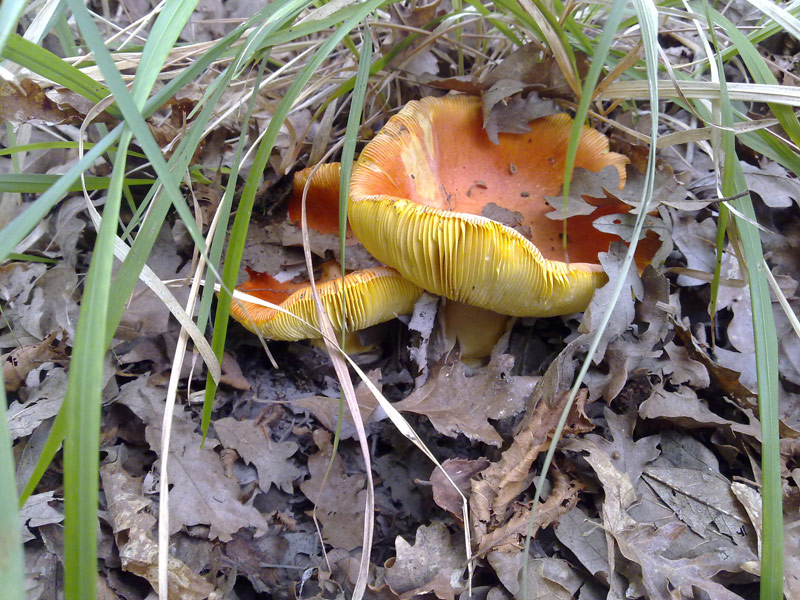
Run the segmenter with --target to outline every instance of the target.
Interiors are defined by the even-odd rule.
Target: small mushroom
[[[347,332],[354,332],[389,320],[399,315],[410,313],[423,290],[404,278],[396,270],[386,267],[378,267],[354,272],[346,275],[343,280],[337,273],[338,269],[326,269],[317,287],[322,302],[336,332],[342,331],[342,298],[345,303],[344,318]],[[248,268],[249,280],[235,289],[282,307],[283,311],[235,298],[231,308],[231,316],[249,330],[268,339],[290,341],[322,338],[310,283],[300,283],[279,282],[268,274],[256,272]]]
[[[608,280],[596,258],[616,237],[596,231],[591,224],[593,218],[571,217],[568,224],[570,262],[566,262],[561,241],[563,223],[544,216],[553,210],[543,198],[560,194],[572,119],[565,114],[534,119],[527,134],[499,134],[499,145],[492,144],[484,130],[480,99],[470,96],[456,95],[410,102],[366,145],[353,169],[350,185],[349,220],[354,234],[370,253],[422,288],[453,300],[507,315],[545,317],[585,310],[595,289]],[[620,188],[624,185],[626,157],[609,151],[608,140],[598,131],[583,127],[574,166],[597,172],[610,165],[619,171]],[[484,216],[484,210],[492,203],[519,220],[516,228]],[[519,231],[530,232],[530,239]]]
[[[301,221],[302,209],[302,197],[304,189],[308,183],[306,220],[309,228],[324,234],[339,234],[339,186],[341,163],[325,163],[317,166],[303,169],[295,173],[293,181],[293,189],[288,206],[288,219],[294,224],[299,225]]]

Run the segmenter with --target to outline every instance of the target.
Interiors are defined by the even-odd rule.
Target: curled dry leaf
[[[482,556],[493,550],[504,552],[514,552],[523,547],[531,515],[531,507],[529,503],[515,503],[511,505],[511,514],[508,518],[497,512],[494,516],[488,530],[485,522],[473,522],[474,542],[478,546],[477,555]],[[545,500],[539,504],[534,515],[533,534],[557,521],[577,504],[579,492],[586,488],[582,483],[558,469],[551,471],[553,486]]]
[[[59,90],[55,93],[43,89],[37,82],[26,78],[15,84],[5,80],[0,81],[0,119],[19,124],[24,123],[44,125],[55,125],[68,124],[77,126],[81,124],[86,113],[92,107],[92,103],[81,96],[65,89]]]
[[[141,479],[132,476],[126,472],[119,460],[100,466],[100,473],[108,509],[109,518],[117,544],[120,560],[124,570],[144,578],[148,581],[154,590],[158,590],[158,544],[153,535],[156,519],[153,514],[155,508],[150,500],[143,495]],[[184,562],[172,555],[168,561],[168,579],[170,591],[170,599],[204,600],[214,592],[216,586]]]
[[[18,391],[23,384],[29,372],[47,362],[54,362],[63,365],[68,359],[66,340],[66,332],[62,330],[52,331],[44,340],[36,344],[17,347],[9,353],[0,356],[0,363],[2,363],[3,375],[7,392]]]
[[[527,417],[510,447],[503,453],[500,461],[494,463],[471,480],[472,499],[470,505],[470,513],[475,541],[484,553],[501,546],[510,547],[518,543],[520,534],[524,537],[530,508],[518,504],[509,520],[507,510],[514,500],[531,484],[533,477],[531,468],[539,453],[546,450],[548,441],[560,417],[560,411],[566,399],[565,393],[555,407],[540,401],[531,416]],[[537,508],[535,530],[548,524],[566,512],[577,500],[577,492],[582,486],[576,481],[572,480],[558,471],[555,476],[557,483],[547,500]],[[586,432],[594,427],[584,413],[586,393],[582,392],[571,409],[567,423],[567,432]]]
[[[433,498],[437,505],[453,514],[458,520],[462,520],[462,497],[453,486],[454,482],[459,490],[468,500],[471,494],[470,480],[473,476],[487,468],[490,464],[487,458],[483,457],[475,460],[455,459],[448,459],[442,463],[442,467],[449,476],[453,483],[448,480],[439,468],[434,469],[430,479],[433,489]]]
[[[492,552],[487,558],[505,587],[516,598],[526,597],[532,600],[571,600],[575,598],[585,578],[575,571],[568,562],[562,559],[548,557],[529,560],[527,576],[527,594],[521,591],[521,574],[523,563],[523,552],[514,553]]]

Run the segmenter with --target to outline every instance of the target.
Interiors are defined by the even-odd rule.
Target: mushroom
[[[531,120],[529,134],[499,134],[499,144],[493,145],[484,130],[481,103],[477,97],[455,95],[410,102],[366,145],[353,169],[350,185],[349,221],[355,235],[371,254],[423,289],[450,299],[507,315],[545,317],[584,311],[595,289],[608,280],[596,258],[617,237],[594,230],[590,222],[598,216],[572,217],[568,222],[568,248],[570,261],[566,263],[561,240],[563,222],[545,217],[552,209],[543,198],[560,194],[572,119],[564,113]],[[609,151],[608,138],[586,126],[582,129],[574,166],[597,172],[610,165],[619,172],[620,189],[625,183],[627,157]],[[491,218],[499,213],[503,222]]]
[[[423,290],[404,278],[396,270],[386,267],[377,267],[349,273],[342,279],[337,264],[334,269],[328,264],[317,287],[319,295],[335,331],[341,332],[343,319],[342,298],[345,304],[344,318],[347,332],[351,333],[389,320],[399,315],[410,313]],[[300,283],[279,282],[268,274],[256,272],[248,268],[249,280],[235,289],[278,306],[284,310],[279,310],[235,298],[231,308],[231,316],[249,330],[268,339],[290,341],[306,339],[321,339],[319,322],[310,284]],[[361,350],[355,338],[351,338],[350,351]]]
[[[288,211],[288,217],[291,222],[299,225],[301,219],[303,190],[308,185],[308,202],[306,219],[308,227],[324,234],[338,234],[340,229],[339,224],[339,197],[340,163],[326,163],[313,167],[309,167],[295,173],[293,181],[293,191],[289,200]]]

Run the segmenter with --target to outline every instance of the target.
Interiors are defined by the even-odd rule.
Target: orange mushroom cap
[[[289,313],[235,298],[231,307],[231,316],[251,332],[258,333],[268,339],[291,341],[322,338],[310,284],[281,283],[268,275],[247,269],[250,279],[236,289],[281,307]],[[379,267],[353,272],[344,277],[346,331],[356,331],[394,318],[398,315],[412,312],[414,304],[423,291],[391,268]],[[316,285],[319,295],[334,328],[337,332],[342,330],[342,277],[336,277]]]
[[[302,214],[302,197],[304,189],[308,183],[306,218],[308,227],[324,234],[339,234],[339,186],[341,163],[326,163],[317,166],[303,169],[295,173],[293,181],[293,191],[288,206],[288,218],[294,224],[300,225]]]
[[[424,289],[456,301],[514,316],[552,316],[585,310],[595,289],[608,280],[597,260],[598,251],[607,251],[609,242],[619,238],[597,231],[590,225],[593,217],[571,217],[568,222],[568,250],[571,263],[564,262],[561,238],[563,222],[544,217],[553,210],[543,199],[560,193],[572,120],[568,115],[553,115],[531,121],[529,134],[499,134],[499,145],[492,144],[483,128],[481,104],[477,97],[456,95],[410,102],[367,144],[354,167],[350,184],[349,220],[354,233],[370,253]],[[624,185],[626,156],[610,152],[607,137],[585,126],[580,136],[575,165],[595,172],[612,165],[619,171],[620,188]],[[483,216],[490,202],[519,217],[519,226],[530,229],[530,240],[510,226]]]

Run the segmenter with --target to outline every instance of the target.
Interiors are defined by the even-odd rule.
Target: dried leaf
[[[728,548],[723,551],[706,553],[695,558],[672,560],[665,557],[663,552],[678,537],[685,526],[679,523],[669,523],[656,529],[649,525],[638,524],[630,529],[613,533],[624,556],[640,565],[642,572],[642,581],[650,600],[672,600],[676,598],[693,598],[695,588],[703,590],[714,600],[742,600],[741,596],[730,591],[723,585],[715,582],[712,578],[721,571],[740,572],[742,563],[753,559],[754,555],[746,550],[737,548]]]
[[[642,300],[644,290],[640,279],[633,264],[627,273],[623,274],[620,270],[627,250],[622,243],[613,243],[608,253],[600,253],[599,258],[604,270],[608,274],[611,283],[620,277],[625,277],[625,283],[615,305],[607,326],[600,339],[595,356],[595,361],[599,362],[604,355],[608,344],[628,329],[633,321],[635,316],[634,298]],[[609,283],[596,291],[585,313],[579,329],[580,333],[589,334],[593,331],[595,326],[594,321],[599,318],[607,309],[611,301],[611,295],[613,291],[613,284]]]
[[[608,586],[609,582],[608,545],[604,531],[596,524],[580,506],[575,506],[559,520],[558,525],[555,529],[555,534],[559,541],[567,547],[578,559],[586,570]]]
[[[639,411],[640,416],[646,419],[664,418],[685,428],[708,427],[716,428],[724,427],[741,434],[747,435],[755,439],[760,440],[760,426],[757,422],[746,424],[728,420],[713,413],[703,401],[699,399],[693,389],[685,386],[678,386],[675,391],[668,391],[662,384],[658,384],[648,399],[640,406]]]
[[[82,121],[82,115],[69,105],[60,106],[48,97],[43,88],[37,83],[31,79],[25,78],[14,84],[6,80],[0,80],[0,119],[9,121],[16,124],[25,123],[40,125],[59,125],[64,124],[79,125]]]
[[[54,362],[64,365],[68,359],[65,337],[67,333],[62,330],[52,331],[42,342],[32,345],[20,346],[8,353],[0,356],[0,363],[2,363],[3,375],[7,392],[13,392],[19,390],[30,372],[48,362]]]
[[[652,466],[646,468],[644,476],[647,482],[668,506],[673,509],[678,518],[698,534],[705,537],[707,528],[713,523],[720,532],[726,535],[739,545],[747,545],[755,540],[754,532],[750,526],[745,512],[731,490],[731,483],[722,474],[692,469],[661,468]]]
[[[64,369],[58,367],[51,370],[40,388],[33,391],[27,402],[21,403],[15,400],[8,406],[8,424],[10,436],[12,441],[31,434],[43,421],[56,415],[66,394],[67,384],[67,376]]]
[[[266,493],[273,484],[286,493],[293,494],[293,481],[302,475],[302,471],[288,459],[296,453],[298,446],[294,441],[277,442],[272,440],[268,428],[264,425],[259,426],[252,420],[236,420],[232,416],[214,421],[214,428],[223,446],[235,449],[246,463],[254,465],[258,472],[260,489]]]
[[[119,460],[101,465],[100,473],[108,509],[109,518],[117,543],[121,563],[124,570],[144,578],[150,583],[154,590],[158,590],[158,544],[152,535],[156,520],[152,513],[154,509],[151,501],[142,494],[142,480],[132,476],[125,471]],[[216,586],[207,580],[188,565],[174,556],[169,556],[168,563],[169,599],[205,600],[213,593]]]
[[[584,580],[565,560],[556,558],[542,558],[529,560],[527,576],[527,590],[524,594],[520,585],[523,557],[522,553],[513,554],[509,553],[493,552],[487,558],[503,584],[516,598],[521,599],[526,597],[535,600],[571,600],[575,597]]]
[[[387,561],[385,576],[385,580],[391,589],[402,598],[408,598],[432,592],[441,600],[452,600],[465,589],[465,585],[462,576],[466,568],[466,559],[464,555],[463,538],[459,535],[451,535],[444,524],[437,521],[428,526],[421,525],[417,530],[414,545],[410,544],[398,535],[395,542],[397,557]]]
[[[474,460],[456,459],[448,459],[442,463],[442,467],[458,487],[462,494],[469,499],[471,492],[470,480],[473,476],[487,468],[490,463],[486,457]],[[440,469],[436,468],[432,473],[430,479],[433,489],[433,498],[437,505],[453,514],[457,519],[461,520],[463,501],[461,496],[451,482],[447,480]]]
[[[332,432],[336,430],[340,398],[323,396],[310,396],[293,400],[291,405],[309,410],[315,417],[327,430]],[[355,391],[356,399],[364,425],[376,422],[385,417],[382,410],[377,412],[378,404],[374,396],[365,383],[360,382]],[[357,434],[350,412],[345,410],[340,436],[341,439],[355,438]],[[380,392],[382,388],[380,368],[367,372],[367,376]]]
[[[477,555],[481,556],[491,551],[512,552],[523,547],[531,516],[530,506],[515,502],[511,507],[511,516],[507,517],[500,513],[495,514],[488,528],[485,521],[473,522],[475,533],[474,538],[478,548]],[[537,507],[532,528],[533,534],[557,521],[578,503],[578,493],[585,488],[578,480],[570,478],[560,470],[552,470],[551,474],[553,481],[553,487],[546,499]]]
[[[748,189],[758,194],[767,206],[773,208],[784,208],[792,206],[793,202],[800,204],[800,183],[796,178],[790,177],[787,170],[776,162],[769,160],[764,160],[762,164],[755,166],[740,160],[740,165],[744,173]]]
[[[365,500],[366,492],[364,488],[366,479],[363,474],[347,475],[343,459],[337,453],[331,465],[332,448],[330,434],[322,430],[316,430],[313,437],[320,451],[308,458],[308,468],[310,477],[299,485],[301,492],[316,506],[316,514],[321,524],[323,541],[334,547],[349,550],[361,546],[363,539]]]
[[[430,377],[423,387],[414,392],[404,400],[393,405],[399,410],[427,415],[438,432],[455,438],[459,432],[471,439],[498,446],[503,440],[487,419],[501,419],[515,415],[524,408],[527,397],[533,389],[534,378],[511,375],[514,359],[509,355],[501,355],[492,359],[488,366],[472,377],[466,377],[463,363],[456,358],[432,368]]]
[[[598,452],[605,452],[611,459],[613,464],[617,470],[628,475],[631,483],[635,485],[642,473],[644,465],[656,459],[660,453],[657,447],[660,442],[660,435],[647,436],[636,441],[633,440],[633,431],[636,424],[636,413],[618,415],[606,407],[604,413],[613,442],[607,440],[595,434],[588,434],[583,439],[595,445]]]
[[[483,126],[491,142],[499,145],[498,133],[510,133],[515,134],[526,133],[530,131],[529,123],[535,119],[560,112],[554,102],[550,100],[543,100],[538,94],[531,92],[524,97],[518,93],[530,87],[526,84],[512,79],[500,79],[482,94],[483,114],[484,119]]]
[[[58,523],[64,521],[64,514],[53,505],[61,500],[55,498],[55,491],[51,491],[29,496],[24,505],[19,512],[20,521],[23,525],[21,533],[23,543],[37,538],[28,528],[37,528],[44,525]]]
[[[202,437],[197,431],[199,425],[192,420],[184,407],[178,406],[173,417],[169,467],[169,478],[173,487],[170,492],[170,533],[175,533],[183,527],[200,524],[210,525],[209,539],[230,540],[235,532],[244,527],[254,527],[257,533],[267,532],[267,524],[263,516],[252,506],[244,504],[240,499],[241,490],[238,481],[226,475],[222,459],[212,448],[217,445],[217,441],[208,437],[202,447]],[[153,451],[160,455],[161,449],[161,434],[164,406],[164,391],[147,385],[145,377],[141,377],[121,387],[117,400],[131,409],[146,425],[145,436]],[[158,468],[159,460],[153,467]]]

